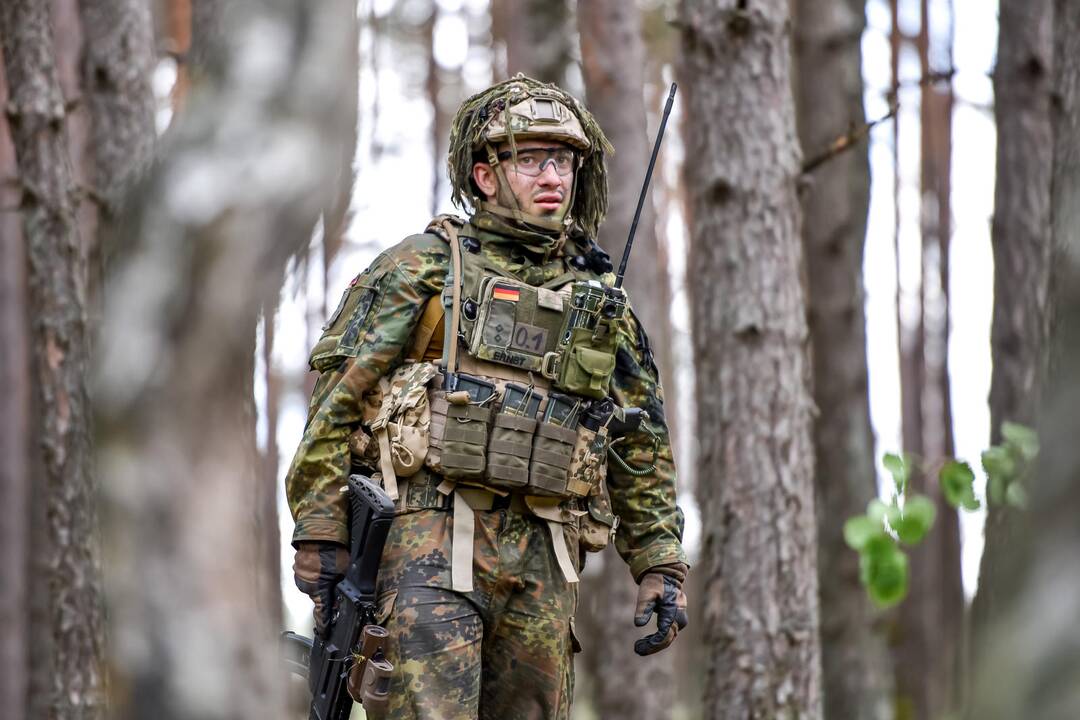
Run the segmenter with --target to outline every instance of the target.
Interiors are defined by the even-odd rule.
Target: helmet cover
[[[448,172],[451,181],[453,202],[464,210],[466,202],[476,207],[480,198],[472,180],[474,153],[503,142],[513,145],[518,141],[531,139],[559,141],[575,148],[582,157],[575,177],[576,191],[570,214],[590,236],[594,237],[607,209],[607,179],[603,153],[612,153],[613,149],[593,116],[578,100],[553,84],[544,84],[520,73],[467,99],[460,107],[451,124]]]

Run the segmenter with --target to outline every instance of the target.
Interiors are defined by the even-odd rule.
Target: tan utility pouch
[[[401,366],[390,376],[380,380],[382,400],[378,413],[370,425],[372,434],[378,442],[379,462],[383,485],[392,499],[397,500],[397,479],[410,477],[422,467],[428,453],[431,420],[427,386],[438,373],[437,367],[430,363],[412,363]]]
[[[529,474],[527,493],[542,496],[565,497],[567,493],[568,472],[577,435],[576,429],[563,427],[550,423],[540,422],[537,428],[533,443]]]
[[[607,435],[603,428],[600,434],[579,424],[577,432],[568,475],[567,492],[570,496],[583,497],[590,495],[601,483],[606,476]]]
[[[587,514],[580,519],[580,536],[579,541],[581,548],[590,553],[602,551],[612,540],[618,525],[618,517],[613,514],[606,491],[602,488],[597,488],[597,492],[586,500]]]
[[[447,478],[458,480],[465,479],[483,479],[486,464],[489,430],[492,412],[489,407],[470,403],[457,404],[449,402],[444,390],[436,390],[431,393],[431,422],[430,447],[427,459],[428,467]]]
[[[529,468],[534,436],[538,423],[536,419],[507,412],[501,412],[495,415],[490,434],[487,463],[485,474],[486,484],[497,488],[518,489],[526,487],[529,479]]]

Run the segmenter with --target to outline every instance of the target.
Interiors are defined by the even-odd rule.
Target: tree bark
[[[588,106],[617,151],[608,160],[609,184],[609,211],[597,239],[618,264],[627,237],[651,151],[647,130],[643,92],[646,62],[638,7],[623,0],[578,0],[577,11],[583,70]],[[596,611],[591,614],[597,620],[593,642],[586,649],[585,665],[592,671],[593,705],[598,717],[657,720],[670,717],[675,699],[673,665],[667,653],[646,658],[626,657],[641,631],[632,625],[637,589],[625,566],[613,553],[604,553],[599,574],[585,577],[582,594]],[[654,348],[667,348],[669,299],[666,295],[666,268],[657,261],[658,252],[652,196],[645,203],[625,284],[636,315],[650,334]],[[635,693],[626,693],[627,686],[640,689]]]
[[[110,278],[96,390],[109,557],[112,654],[117,717],[267,718],[279,715],[282,700],[276,624],[256,599],[263,536],[259,534],[251,405],[256,321],[263,302],[278,292],[287,260],[303,250],[338,176],[340,147],[347,132],[347,74],[328,72],[345,55],[355,7],[346,0],[309,3],[296,0],[233,0],[220,7],[220,25],[204,47],[184,115],[175,120],[169,152],[152,170],[124,225],[135,241]]]
[[[1080,536],[1077,514],[1080,509],[1080,445],[1075,441],[1080,397],[1080,146],[1080,5],[1056,0],[1053,4],[1053,100],[1050,105],[1053,146],[1050,211],[1053,245],[1051,268],[1052,352],[1039,426],[1041,453],[1031,490],[1030,521],[1014,539],[1015,561],[1005,566],[1014,596],[998,605],[987,633],[988,643],[982,646],[971,717],[992,720],[1020,717],[1049,718],[1080,717],[1080,696],[1076,691],[1076,678],[1080,676],[1080,627],[1075,620],[1080,613],[1080,561],[1076,551]]]
[[[703,472],[699,487],[704,542],[698,571],[706,573],[704,638],[710,650],[705,699],[706,717],[821,718],[821,681],[813,478],[812,401],[800,230],[801,215],[796,191],[801,159],[796,133],[790,72],[789,3],[784,0],[703,2],[684,0],[681,21],[689,118],[710,118],[708,123],[687,123],[687,174],[691,205],[693,329],[698,378],[697,421]]]
[[[567,70],[572,58],[573,36],[568,0],[492,0],[492,30],[495,55],[495,75],[497,81],[521,72],[540,81],[555,83],[573,92],[577,89],[566,86]]]
[[[994,253],[994,310],[991,341],[993,358],[990,398],[992,440],[999,443],[1001,422],[1012,420],[1035,428],[1039,414],[1049,321],[1050,231],[1050,195],[1053,140],[1050,117],[1051,98],[1052,6],[1050,0],[1003,0],[1000,6],[999,46],[994,74],[997,165],[992,237]],[[1010,566],[1017,558],[1013,550],[1026,524],[1026,514],[1011,508],[988,504],[978,588],[972,607],[972,660],[979,660],[994,622],[1016,590],[1011,584],[1014,573]]]
[[[30,618],[28,581],[30,524],[28,519],[31,433],[34,425],[30,407],[31,380],[30,363],[31,344],[26,279],[27,264],[18,208],[20,199],[17,164],[6,115],[0,113],[0,239],[0,305],[0,387],[8,389],[0,395],[0,578],[0,626],[6,629],[0,636],[0,664],[5,670],[0,676],[0,703],[11,720],[26,720],[29,679],[28,624]],[[8,95],[3,63],[0,57],[0,107],[7,107]]]
[[[94,483],[89,452],[90,421],[85,376],[88,364],[85,330],[85,273],[75,218],[75,190],[64,131],[65,109],[53,56],[53,43],[46,5],[30,0],[4,3],[0,10],[0,36],[4,36],[3,52],[10,92],[8,110],[22,190],[21,210],[29,264],[29,298],[33,309],[33,365],[41,414],[36,433],[44,459],[44,476],[35,483],[45,490],[50,547],[34,549],[49,575],[49,616],[54,645],[48,707],[49,718],[98,718],[104,713],[103,676],[103,616]]]
[[[93,187],[108,217],[115,214],[130,181],[144,172],[152,159],[156,137],[153,94],[150,81],[155,62],[153,32],[149,5],[141,0],[82,0],[79,7],[85,38],[82,63],[83,91],[89,106],[92,130],[95,171]]]
[[[808,272],[809,329],[813,348],[814,395],[819,414],[815,427],[816,488],[824,702],[826,717],[884,719],[892,717],[893,671],[881,624],[859,580],[859,557],[843,542],[843,520],[864,512],[869,501],[877,496],[873,438],[869,412],[862,263],[869,202],[869,159],[866,139],[828,161],[809,177],[802,196],[803,236]],[[865,123],[860,42],[865,23],[862,0],[804,0],[795,4],[796,93],[801,144],[809,154],[822,152],[839,137]]]
[[[923,460],[923,471],[911,474],[910,491],[929,495],[940,508],[934,527],[919,545],[910,550],[910,594],[899,609],[898,643],[893,656],[897,675],[898,713],[901,718],[936,718],[956,709],[965,606],[961,574],[958,513],[945,503],[934,471],[944,459],[953,456],[952,417],[947,362],[949,321],[948,264],[951,229],[950,200],[952,81],[926,82],[933,72],[952,69],[931,67],[931,31],[927,0],[921,0],[921,28],[916,40],[922,74],[920,117],[921,272],[917,352],[909,361],[919,364],[910,395],[911,427],[905,415],[905,451],[916,453]],[[945,54],[951,66],[952,47],[936,48],[935,54]],[[917,445],[911,448],[906,442],[918,432]]]

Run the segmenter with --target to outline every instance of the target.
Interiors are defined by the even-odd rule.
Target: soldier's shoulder
[[[434,267],[445,268],[449,262],[450,253],[449,244],[449,236],[444,223],[452,223],[454,227],[460,229],[465,221],[457,216],[449,215],[440,215],[431,221],[422,232],[408,236],[385,252],[386,257],[403,269],[424,272]]]

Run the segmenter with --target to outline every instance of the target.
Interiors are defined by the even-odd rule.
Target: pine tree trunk
[[[992,335],[993,367],[990,395],[992,441],[999,442],[1002,421],[1020,422],[1034,428],[1039,414],[1049,317],[1050,231],[1050,179],[1053,143],[1050,124],[1052,32],[1050,0],[1002,0],[1000,7],[999,47],[994,75],[997,140],[997,163],[994,218],[992,229],[995,275]],[[994,622],[1016,589],[1010,585],[1014,573],[1009,566],[1018,559],[1012,549],[1023,530],[1027,515],[1008,507],[988,504],[978,588],[972,607],[973,661],[980,658]]]
[[[50,547],[33,549],[46,564],[49,578],[49,616],[54,645],[47,714],[51,718],[98,718],[104,713],[103,619],[94,485],[89,452],[90,419],[85,380],[88,364],[85,330],[85,273],[75,217],[75,190],[64,131],[65,109],[53,56],[53,43],[46,5],[32,0],[5,2],[0,9],[0,31],[10,95],[7,105],[22,191],[21,210],[29,264],[29,300],[33,309],[33,361],[41,423],[35,429],[44,459],[44,477],[36,480],[46,497]]]
[[[152,159],[156,136],[154,116],[154,99],[150,83],[155,62],[150,7],[140,0],[81,0],[79,8],[85,36],[82,73],[84,93],[90,109],[95,167],[94,189],[109,214],[115,213],[129,181],[143,172]]]
[[[813,348],[814,392],[819,414],[815,427],[819,578],[821,605],[822,659],[826,718],[891,719],[893,681],[891,663],[881,626],[860,582],[858,556],[843,542],[843,520],[863,512],[876,493],[873,437],[869,414],[862,263],[869,202],[869,166],[867,142],[863,140],[814,171],[802,196],[803,234],[808,273],[809,324]],[[862,0],[804,0],[796,4],[795,24],[798,116],[801,144],[808,154],[821,153],[840,136],[863,125],[865,118],[863,109],[860,41],[865,22]]]
[[[918,352],[910,361],[919,364],[917,379],[910,394],[913,421],[911,431],[905,430],[905,451],[918,453],[925,471],[913,473],[909,490],[930,496],[940,508],[934,527],[921,544],[910,550],[911,592],[899,609],[898,645],[895,652],[899,716],[903,718],[937,718],[956,709],[965,604],[962,586],[958,513],[945,504],[935,472],[944,458],[953,456],[952,420],[947,362],[949,320],[948,263],[951,228],[950,207],[952,80],[926,81],[922,83],[920,117],[921,151],[920,186],[922,204],[920,227],[922,244]],[[951,48],[931,48],[930,18],[927,0],[921,0],[922,23],[917,42],[923,79],[949,68],[931,66],[930,57],[945,55],[951,65]],[[920,433],[916,448],[907,446],[907,438],[916,431]]]
[[[0,340],[0,387],[7,389],[0,396],[0,578],[0,624],[5,630],[0,636],[0,667],[6,668],[0,675],[0,705],[11,720],[29,719],[27,704],[29,678],[28,623],[30,615],[28,578],[29,562],[30,453],[33,422],[30,406],[31,381],[30,366],[31,343],[26,278],[27,264],[19,214],[11,211],[19,206],[18,171],[6,115],[0,114],[0,239]],[[0,107],[6,107],[8,99],[7,84],[0,57]]]
[[[999,587],[1012,589],[1012,598],[1001,595],[981,648],[971,717],[983,720],[1010,720],[1014,718],[1070,718],[1080,716],[1080,696],[1076,691],[1076,679],[1080,674],[1080,627],[1075,620],[1080,614],[1080,560],[1080,525],[1076,520],[1080,507],[1080,445],[1076,441],[1080,395],[1080,5],[1063,0],[1055,0],[1053,7],[1053,100],[1050,105],[1053,146],[1050,207],[1053,255],[1051,264],[1052,350],[1039,428],[1041,450],[1038,468],[1031,483],[1030,519],[1013,539],[1012,551],[1017,559],[1001,568],[1008,573]],[[1028,53],[1021,66],[1035,71],[1042,55]],[[1042,101],[1032,98],[1035,108]]]
[[[598,239],[617,265],[623,251],[651,152],[643,96],[645,57],[638,7],[623,0],[579,0],[577,8],[583,72],[589,107],[617,151],[608,160],[609,184],[609,210]],[[625,566],[612,551],[604,554],[599,575],[587,576],[581,592],[595,610],[597,626],[585,663],[593,670],[594,706],[598,717],[655,720],[671,717],[675,696],[672,658],[666,653],[643,658],[631,655],[634,640],[644,633],[632,625],[637,589]],[[664,295],[666,267],[659,263],[654,209],[648,197],[637,230],[632,261],[627,273],[626,286],[635,311],[657,349],[667,347],[669,298]],[[638,688],[637,693],[626,693],[626,687]]]
[[[698,572],[706,573],[704,637],[710,651],[706,683],[707,718],[820,718],[822,711],[813,474],[812,401],[800,230],[801,214],[795,189],[801,168],[790,73],[789,2],[778,0],[750,4],[734,0],[712,3],[684,0],[681,21],[689,118],[709,118],[708,122],[689,122],[687,129],[687,183],[691,202],[693,330],[698,379],[697,423],[702,471],[699,486],[704,540]]]
[[[349,74],[328,72],[346,53],[355,6],[347,0],[308,3],[297,0],[229,0],[205,45],[184,114],[175,121],[168,155],[155,165],[125,223],[135,242],[112,274],[101,343],[102,363],[96,392],[105,493],[114,692],[121,717],[271,718],[279,716],[282,680],[275,618],[258,601],[260,562],[267,555],[258,520],[252,388],[256,324],[261,305],[279,291],[286,262],[307,246],[318,215],[335,190],[346,123]]]
[[[566,70],[572,59],[573,33],[568,0],[491,0],[493,42],[496,58],[496,82],[520,72],[544,82],[553,82],[575,93],[577,89],[566,86]]]

